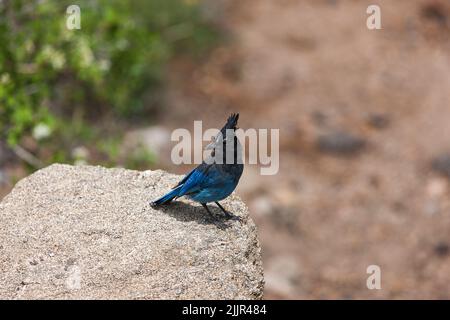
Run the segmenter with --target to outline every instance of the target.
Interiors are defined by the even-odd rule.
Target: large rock
[[[150,207],[149,200],[161,195],[170,189],[181,177],[158,170],[142,172],[86,166],[53,165],[21,180],[0,205],[0,299],[52,298],[109,299],[258,299],[262,297],[263,287],[263,276],[259,245],[256,234],[256,228],[249,216],[247,208],[237,196],[233,195],[223,203],[225,208],[239,216],[240,220],[226,220],[220,216],[220,210],[211,206],[213,212],[219,216],[218,221],[210,220],[200,205],[181,199],[163,209],[157,210]]]

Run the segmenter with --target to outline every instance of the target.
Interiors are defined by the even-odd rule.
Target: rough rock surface
[[[164,209],[156,210],[149,206],[149,200],[162,195],[181,178],[159,170],[143,172],[87,166],[52,165],[20,181],[0,205],[0,298],[7,299],[73,299],[192,299],[261,299],[264,284],[260,250],[254,223],[249,217],[247,208],[235,194],[223,202],[225,208],[239,216],[241,220],[227,220],[220,215],[220,210],[211,205],[212,211],[219,217],[216,222],[209,218],[200,205],[181,199]]]

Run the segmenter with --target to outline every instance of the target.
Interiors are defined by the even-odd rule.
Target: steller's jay
[[[242,153],[242,147],[235,133],[237,123],[240,114],[233,114],[228,118],[227,122],[212,142],[205,149],[213,149],[211,155],[197,167],[189,173],[169,192],[160,198],[151,202],[151,206],[157,206],[165,204],[181,196],[185,196],[201,204],[212,217],[214,217],[206,204],[210,202],[215,202],[228,218],[234,217],[229,213],[217,202],[224,199],[234,191],[243,172]]]

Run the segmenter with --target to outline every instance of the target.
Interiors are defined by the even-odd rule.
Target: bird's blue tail
[[[171,201],[176,197],[179,196],[179,191],[181,188],[181,186],[178,186],[178,187],[172,190],[163,196],[151,202],[152,207],[153,206],[156,206],[161,205],[167,203]]]

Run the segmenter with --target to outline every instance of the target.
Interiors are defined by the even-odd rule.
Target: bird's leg
[[[216,218],[209,209],[205,203],[201,203],[201,204],[206,210],[210,216],[214,219],[216,219]]]
[[[223,211],[227,218],[230,218],[234,216],[228,212],[221,206],[219,202],[216,201],[215,203],[217,204],[219,208]]]

